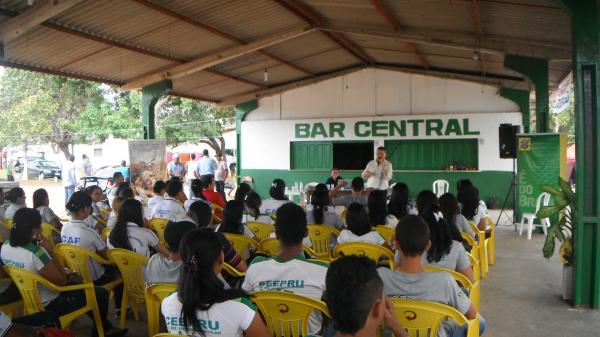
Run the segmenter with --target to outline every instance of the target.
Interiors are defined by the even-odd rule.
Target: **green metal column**
[[[238,180],[243,176],[241,171],[242,167],[241,162],[242,151],[241,134],[241,128],[242,122],[245,118],[248,113],[258,108],[258,100],[246,101],[248,102],[241,103],[235,106],[236,122],[237,151],[236,156],[237,164],[236,162],[236,167],[238,174]]]
[[[510,100],[517,104],[521,110],[522,114],[522,121],[524,133],[530,133],[530,92],[525,90],[514,89],[502,87],[500,91],[500,96]]]
[[[143,119],[143,127],[144,139],[156,139],[155,128],[155,105],[160,97],[171,92],[173,87],[172,80],[163,80],[163,81],[152,84],[142,88],[142,97],[143,109],[142,113]]]
[[[505,55],[504,66],[520,73],[527,77],[535,84],[536,90],[536,133],[546,133],[549,129],[549,84],[548,61],[544,59],[514,55]]]
[[[600,131],[600,103],[598,99],[600,87],[600,5],[598,0],[562,0],[561,3],[571,15],[572,24],[573,66],[575,90],[576,142],[577,159],[576,163],[577,201],[577,219],[574,237],[574,287],[573,291],[575,305],[589,305],[594,308],[600,308],[600,174],[598,162],[600,157],[598,144]]]

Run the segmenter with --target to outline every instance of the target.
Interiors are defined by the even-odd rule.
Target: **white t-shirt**
[[[442,267],[452,270],[461,270],[470,266],[470,261],[466,251],[464,247],[460,242],[456,241],[452,241],[451,249],[449,253],[443,257],[440,261],[436,262],[429,262],[427,259],[427,253],[423,254],[423,264],[435,266]]]
[[[248,214],[244,214],[243,217],[242,221],[243,223],[254,222],[258,222],[273,225],[275,222],[271,217],[266,215],[262,215],[262,214],[257,218]]]
[[[5,219],[8,220],[13,218],[15,213],[20,209],[26,207],[26,205],[25,204],[21,205],[13,203],[10,203],[6,210],[5,214],[4,215]]]
[[[386,216],[386,226],[395,229],[399,221],[394,215],[390,214]]]
[[[482,218],[484,218],[486,215],[487,210],[480,204],[478,205],[477,211],[473,217],[473,219],[471,220],[474,224],[477,228]],[[486,222],[486,229],[489,229],[490,227]]]
[[[197,317],[206,337],[242,337],[244,331],[249,328],[256,314],[255,307],[248,299],[243,298],[238,300],[230,300],[223,302],[213,304],[207,311],[197,311]],[[188,335],[183,324],[183,320],[181,316],[182,305],[178,297],[178,293],[176,292],[163,299],[161,306],[161,311],[165,319],[167,329],[169,333],[174,334]],[[199,337],[199,333],[193,333],[192,336]]]
[[[54,213],[52,209],[47,206],[41,206],[36,209],[40,214],[42,219],[43,224],[44,223],[51,223],[55,219],[59,219],[57,215]]]
[[[90,228],[95,230],[97,222],[97,220],[91,215],[90,215],[85,219],[83,220],[84,224]]]
[[[162,201],[158,202],[152,211],[152,218],[160,218],[167,219],[171,221],[179,221],[183,218],[188,216],[182,205],[176,200],[170,197],[165,197]]]
[[[307,236],[306,235],[303,239],[302,244],[305,246],[312,248],[312,243],[309,237]],[[276,238],[276,233],[274,232],[270,234],[269,233],[269,238]]]
[[[344,222],[340,215],[336,213],[335,208],[333,207],[329,207],[324,211],[322,225],[326,225],[338,229],[342,229],[344,226]],[[308,205],[306,210],[307,220],[307,224],[316,224],[312,208],[312,205]]]
[[[157,195],[148,199],[147,206],[147,207],[151,214],[152,213],[156,205],[165,199],[165,197],[163,196]]]
[[[301,256],[292,259],[284,262],[275,257],[269,258],[257,256],[253,260],[247,271],[242,287],[242,289],[249,292],[256,291],[279,291],[290,292],[320,300],[325,290],[325,278],[327,271],[327,267],[325,263],[315,260],[308,260]],[[309,334],[316,334],[320,331],[322,320],[319,314],[313,312],[309,319]]]
[[[71,220],[62,226],[61,235],[61,239],[63,243],[75,244],[95,253],[99,252],[107,248],[106,244],[102,239],[96,230],[89,228],[83,221],[77,220]],[[90,258],[88,262],[89,271],[93,280],[94,281],[101,277],[105,271],[104,266]]]
[[[24,269],[38,275],[40,270],[44,268],[47,264],[51,262],[52,258],[44,248],[31,243],[21,247],[14,247],[10,246],[9,241],[5,241],[1,251],[0,256],[4,265]],[[49,289],[39,283],[38,288],[42,304],[45,306],[58,297],[59,293]]]
[[[366,188],[371,188],[381,190],[385,190],[389,188],[389,182],[392,178],[393,174],[392,166],[390,162],[386,160],[383,165],[378,165],[378,161],[374,159],[369,162],[365,168],[365,172],[368,171],[373,174],[367,180],[366,184]]]
[[[187,162],[187,169],[186,178],[187,180],[191,180],[196,179],[195,175],[196,169],[197,171],[198,161],[196,160],[191,160]]]
[[[341,244],[351,242],[363,242],[376,244],[381,245],[385,242],[384,238],[376,231],[373,230],[363,235],[359,236],[356,235],[348,229],[343,229],[337,239],[338,243]]]
[[[215,175],[214,180],[217,181],[223,181],[227,178],[226,173],[228,169],[227,164],[228,163],[224,160],[222,160],[217,163],[217,168],[215,172]]]
[[[156,247],[159,243],[159,239],[154,232],[148,229],[139,227],[136,223],[127,222],[127,231],[129,242],[133,251],[139,254],[148,258],[150,257],[150,248]],[[109,239],[108,246],[109,249],[116,248],[110,243]]]
[[[260,209],[260,213],[263,214],[269,215],[276,212],[279,207],[284,204],[290,202],[289,200],[284,200],[268,199],[263,201],[261,206]]]
[[[185,211],[189,213],[189,209],[192,204],[197,201],[201,201],[207,203],[210,207],[211,203],[210,202],[204,199],[197,197],[191,197],[191,198],[185,201],[183,206]]]
[[[111,228],[114,227],[117,221],[117,215],[114,210],[112,210],[107,221],[107,227]]]
[[[66,161],[68,162],[65,162],[62,168],[62,184],[66,187],[73,186],[77,185],[77,181],[75,164],[70,161]]]

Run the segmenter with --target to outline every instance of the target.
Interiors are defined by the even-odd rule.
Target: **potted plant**
[[[559,188],[549,185],[543,185],[539,188],[545,192],[550,193],[554,201],[554,205],[542,206],[536,215],[540,219],[558,216],[558,220],[551,224],[547,231],[547,236],[543,248],[543,256],[548,259],[553,256],[557,239],[561,244],[559,251],[559,255],[560,260],[563,265],[563,300],[572,300],[572,284],[573,252],[572,237],[576,219],[576,198],[575,193],[569,183],[559,177],[558,182]]]
[[[499,209],[500,203],[500,202],[497,196],[495,195],[494,195],[487,200],[487,205],[489,209]]]

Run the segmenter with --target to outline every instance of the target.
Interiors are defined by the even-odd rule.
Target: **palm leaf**
[[[550,206],[544,206],[540,207],[540,208],[536,215],[539,219],[542,219],[550,217],[555,215],[559,213],[562,208],[563,207],[558,207],[557,205],[554,205]]]
[[[550,185],[545,184],[540,186],[540,190],[541,190],[544,192],[550,193],[551,195],[556,196],[562,196],[562,192],[558,189],[551,185]]]
[[[548,234],[545,241],[543,248],[543,254],[545,258],[549,259],[553,255],[555,248],[555,235],[554,231],[548,231]]]

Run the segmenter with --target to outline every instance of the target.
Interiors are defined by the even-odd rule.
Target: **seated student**
[[[152,214],[151,218],[161,218],[176,222],[187,217],[187,215],[181,203],[185,199],[185,195],[183,191],[183,184],[177,179],[170,180],[167,184],[167,192],[168,196],[161,201],[157,203],[151,213]]]
[[[90,215],[96,222],[96,230],[101,231],[106,228],[106,221],[108,220],[108,216],[100,209],[102,208],[106,209],[104,206],[104,196],[101,188],[97,185],[92,185],[85,188],[85,192],[92,198],[92,212]]]
[[[236,200],[244,202],[244,201],[246,197],[252,190],[251,186],[247,183],[244,182],[240,183],[236,191],[234,196],[234,200]]]
[[[308,205],[306,209],[307,223],[312,224],[325,225],[339,229],[343,229],[344,225],[342,218],[336,213],[334,208],[330,206],[329,192],[324,184],[318,184],[315,188],[310,201],[310,205]]]
[[[387,296],[435,302],[451,306],[465,315],[467,319],[473,319],[477,317],[477,312],[466,295],[456,282],[448,273],[436,272],[426,272],[423,267],[423,256],[431,245],[429,229],[427,224],[421,217],[414,215],[408,215],[401,219],[396,227],[395,240],[396,249],[401,256],[401,263],[394,271],[387,268],[378,268],[378,272],[384,284],[384,291]],[[443,326],[438,331],[438,337],[455,336],[466,336],[466,328],[458,325],[452,321],[442,322]],[[480,315],[480,335],[485,331],[485,319]]]
[[[122,173],[117,171],[118,172],[114,172],[112,180],[113,184],[109,189],[106,194],[110,204],[112,205],[112,202],[115,197],[118,196],[118,191],[119,185],[125,182],[125,181],[124,177]]]
[[[4,269],[4,265],[0,258],[0,277],[3,281],[0,284],[0,306],[3,305],[15,302],[22,299],[21,295],[14,282],[10,278],[10,276],[6,273]],[[3,241],[0,245],[0,255],[1,257],[1,252]],[[8,235],[7,238],[8,241]]]
[[[179,247],[182,237],[196,228],[194,223],[187,221],[169,222],[166,226],[164,231],[165,241],[168,246],[169,256],[164,256],[161,254],[154,254],[150,259],[146,267],[145,274],[145,281],[147,285],[154,284],[176,284],[179,280],[182,264],[181,257],[179,253]]]
[[[286,197],[285,192],[285,182],[281,179],[274,179],[269,191],[270,199],[264,200],[262,203],[260,210],[261,214],[270,215],[276,213],[277,209],[282,205],[291,201]]]
[[[368,201],[369,219],[374,226],[384,225],[390,227],[394,228],[394,218],[389,218],[387,212],[386,200],[387,192],[384,190],[374,190],[369,193]]]
[[[120,248],[130,250],[148,258],[151,256],[151,248],[167,257],[168,253],[167,249],[160,243],[158,238],[154,232],[144,227],[144,221],[141,202],[135,199],[129,199],[124,202],[119,213],[117,221],[110,233],[108,239],[108,246],[110,249],[115,248]]]
[[[340,195],[336,189],[329,194],[333,197],[332,202],[333,206],[343,206],[347,209],[351,203],[358,203],[366,207],[368,194],[364,189],[364,181],[362,177],[354,177],[351,184],[352,188],[351,194]]]
[[[489,216],[489,211],[486,204],[484,200],[480,199],[479,189],[475,187],[474,191],[475,189],[476,196],[479,200],[479,205],[481,210],[483,211],[482,214],[485,217]]]
[[[223,208],[225,207],[225,202],[222,197],[220,193],[215,192],[215,185],[214,178],[211,174],[202,176],[203,190],[202,194],[206,200],[212,204],[218,205]],[[223,217],[221,210],[215,211],[217,217],[222,219]]]
[[[328,188],[331,186],[330,190],[332,190],[332,191],[341,189],[345,187],[347,183],[346,182],[339,174],[339,169],[337,168],[332,168],[331,172],[331,176],[326,180],[325,184]]]
[[[385,239],[376,231],[372,229],[368,214],[364,206],[358,203],[351,203],[347,209],[346,224],[347,229],[343,229],[337,239],[337,243],[341,244],[349,242],[362,242],[371,243],[379,245],[383,245],[386,244]]]
[[[71,213],[71,220],[66,223],[62,228],[61,233],[61,241],[65,243],[77,245],[99,255],[103,258],[107,259],[107,246],[98,233],[98,232],[88,227],[84,221],[92,211],[93,200],[86,192],[78,191],[71,196],[66,205],[67,210]],[[113,265],[103,265],[90,258],[88,262],[90,275],[95,285],[100,286],[104,285],[112,281],[120,275],[117,267]],[[123,290],[122,284],[114,288],[115,294],[115,305],[118,312],[120,307]]]
[[[39,275],[58,286],[64,286],[81,282],[81,277],[74,273],[67,274],[64,268],[55,255],[52,243],[42,237],[40,233],[41,229],[41,216],[36,210],[28,208],[19,209],[14,215],[9,241],[4,242],[0,255],[4,265],[18,267]],[[40,285],[39,292],[41,301],[47,311],[53,312],[59,316],[72,312],[85,305],[86,301],[84,291],[80,290],[63,292],[59,293]],[[104,328],[105,336],[111,337],[122,336],[127,333],[127,329],[122,330],[114,327],[107,318],[108,304],[108,292],[103,287],[95,287],[94,290],[102,323]],[[94,319],[94,325],[92,329],[92,336],[97,336]],[[88,316],[93,319],[92,313],[88,311]],[[34,240],[40,243],[35,245]]]
[[[17,210],[21,209],[26,207],[26,197],[25,193],[23,189],[19,187],[15,187],[11,189],[6,193],[6,197],[10,203],[5,212],[4,216],[6,221],[12,219]]]
[[[113,199],[112,205],[110,205],[112,209],[112,211],[110,211],[110,215],[108,217],[108,221],[106,221],[106,227],[111,228],[115,227],[116,222],[117,224],[117,219],[119,216],[119,212],[125,201],[125,199],[118,196]]]
[[[235,200],[229,200],[226,205],[223,213],[223,221],[217,226],[216,231],[218,232],[244,235],[252,239],[256,239],[253,231],[249,228],[242,222],[243,216],[244,206],[242,202]]]
[[[469,224],[467,219],[460,213],[458,202],[454,195],[450,193],[444,193],[439,199],[439,208],[443,216],[445,221],[449,224],[453,234],[453,239],[457,241],[463,242],[462,235],[461,237],[460,232],[464,232],[468,234],[475,239],[478,238]]]
[[[189,208],[191,204],[197,201],[201,201],[206,203],[210,205],[210,201],[206,200],[203,194],[204,184],[203,186],[202,180],[198,179],[193,179],[191,182],[191,190],[192,194],[190,198],[184,202],[184,208],[186,212],[189,212]]]
[[[62,229],[62,224],[59,218],[49,206],[49,197],[47,191],[42,188],[34,191],[33,196],[33,208],[37,210],[40,214],[42,218],[42,223],[48,223],[54,226],[58,230]]]
[[[259,314],[251,303],[246,292],[236,289],[226,289],[223,283],[217,276],[222,271],[224,260],[221,242],[215,233],[205,229],[197,229],[185,235],[180,244],[180,253],[183,264],[180,281],[178,283],[177,291],[164,299],[161,305],[161,311],[165,319],[167,329],[169,333],[196,336],[214,337],[235,336],[261,337],[270,336]]]
[[[164,200],[164,196],[166,192],[167,185],[164,181],[160,180],[158,180],[154,183],[153,187],[153,191],[154,195],[148,199],[147,206],[150,214],[153,210],[156,205],[160,202]]]
[[[307,260],[304,256],[302,242],[307,233],[307,225],[305,212],[301,207],[293,203],[286,203],[277,210],[277,217],[275,225],[276,236],[280,243],[280,252],[278,256],[269,258],[260,256],[255,257],[248,269],[242,288],[246,291],[261,291],[272,290],[290,292],[320,300],[325,290],[325,276],[328,268],[325,263],[315,260]],[[309,319],[309,333],[316,334],[321,330],[321,316],[313,313]]]
[[[206,203],[202,201],[198,201],[191,205],[188,214],[195,224],[200,228],[207,228],[214,231],[212,220],[213,216],[211,207]],[[227,238],[221,233],[217,233],[222,244],[223,248],[225,262],[234,268],[239,271],[246,271],[247,267],[247,264],[235,250]]]
[[[388,214],[387,223],[390,227],[394,228],[400,219],[406,215],[411,214],[417,214],[416,209],[412,208],[409,203],[410,200],[409,195],[409,190],[408,186],[404,183],[398,182],[392,188],[392,193],[389,202],[387,206],[387,212]]]
[[[487,221],[485,217],[485,211],[481,205],[474,186],[470,180],[463,180],[459,182],[457,198],[461,205],[461,214],[464,215],[467,220],[473,223],[481,230],[489,230]],[[485,237],[489,237],[488,232]]]
[[[259,222],[272,225],[274,222],[272,218],[266,215],[260,213],[260,209],[262,202],[259,194],[253,191],[246,195],[245,202],[246,212],[244,213],[242,222],[247,223],[251,221],[254,222]]]
[[[326,275],[326,288],[325,301],[332,317],[333,325],[339,336],[375,336],[383,323],[390,330],[398,337],[409,337],[408,333],[398,321],[395,309],[390,299],[385,296],[383,290],[383,283],[378,274],[375,262],[364,256],[357,256],[353,255],[342,257],[331,263]]]

